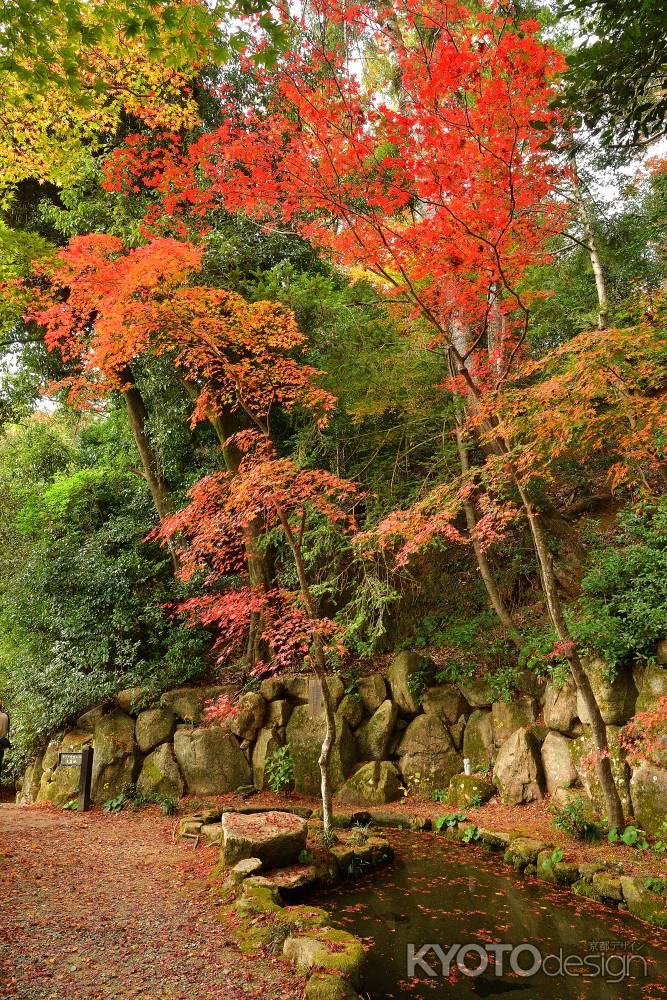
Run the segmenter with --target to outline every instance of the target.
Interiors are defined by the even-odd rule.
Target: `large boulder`
[[[635,708],[636,713],[644,712],[655,707],[660,698],[667,696],[667,668],[659,663],[654,663],[643,666],[636,666],[632,674],[639,692]]]
[[[137,743],[142,753],[149,753],[161,744],[171,741],[176,727],[176,716],[170,708],[159,707],[141,712],[137,717],[135,733]]]
[[[232,733],[242,740],[246,739],[252,741],[263,724],[266,710],[266,701],[259,692],[248,692],[240,697],[236,705],[238,711],[229,719],[228,727]]]
[[[463,757],[470,759],[472,770],[488,767],[495,755],[495,746],[492,715],[490,711],[476,709],[468,719],[463,738]]]
[[[345,720],[352,729],[356,729],[361,723],[364,717],[364,708],[363,703],[358,693],[349,693],[342,698],[337,710],[337,717]]]
[[[222,794],[235,790],[240,786],[250,784],[252,779],[251,768],[234,735],[220,727],[201,728],[193,729],[184,727],[177,729],[174,740],[175,755],[186,782],[188,794]]]
[[[238,685],[231,684],[200,687],[185,687],[171,690],[162,694],[160,701],[161,706],[171,709],[179,720],[188,723],[197,724],[202,721],[205,705],[209,702],[214,701],[224,695],[232,699],[238,691]]]
[[[138,710],[137,706],[141,704],[147,693],[145,689],[141,687],[131,687],[133,688],[124,689],[118,692],[116,696],[116,702],[121,711],[128,714],[136,714]]]
[[[358,730],[356,734],[356,740],[360,760],[383,760],[387,755],[387,750],[398,716],[398,707],[391,701],[386,699],[373,714]]]
[[[299,704],[294,709],[286,729],[287,741],[294,769],[294,786],[296,791],[306,794],[319,795],[321,778],[318,761],[326,729],[326,720],[323,712],[319,712],[315,718],[311,718],[308,704]],[[349,775],[356,760],[356,751],[354,738],[349,726],[343,719],[338,719],[336,726],[336,738],[331,752],[330,765],[331,786],[333,791],[340,787]]]
[[[158,795],[170,796],[174,798],[182,798],[184,791],[184,782],[173,752],[171,745],[163,743],[150,753],[144,760],[141,771],[137,780],[137,788],[139,792],[149,798]]]
[[[495,744],[500,747],[516,731],[521,728],[528,728],[535,721],[537,714],[537,705],[533,697],[519,697],[511,702],[494,702],[492,706],[492,714]]]
[[[310,677],[307,675],[285,675],[282,680],[284,693],[287,697],[300,702],[308,702],[309,690]]]
[[[577,779],[577,772],[572,759],[572,741],[561,734],[551,730],[542,745],[541,752],[542,761],[547,791],[553,795],[557,789],[562,789],[571,787]]]
[[[95,803],[101,803],[118,795],[129,784],[135,781],[139,768],[140,757],[135,738],[135,720],[129,715],[118,709],[101,718],[94,730],[94,748],[92,778],[92,798]]]
[[[274,726],[283,727],[287,725],[292,711],[292,705],[285,699],[278,699],[268,703],[264,720],[264,726],[268,728]]]
[[[464,697],[469,704],[475,708],[490,708],[495,698],[495,693],[493,688],[486,678],[479,678],[464,682],[458,685]]]
[[[22,778],[19,790],[16,799],[17,803],[22,804],[28,804],[36,801],[39,793],[40,785],[43,772],[43,764],[44,754],[39,754],[26,768]]]
[[[252,754],[252,766],[253,784],[256,789],[263,790],[266,786],[265,771],[267,761],[275,751],[279,749],[284,743],[276,727],[266,727],[259,730]]]
[[[263,698],[268,702],[282,698],[284,690],[282,680],[276,677],[268,677],[261,681],[259,691]]]
[[[650,834],[655,834],[663,823],[667,820],[667,770],[657,767],[649,762],[642,762],[633,772],[630,781],[630,792],[634,815],[640,827]]]
[[[599,658],[582,661],[590,682],[604,722],[609,726],[622,726],[633,716],[637,699],[637,689],[630,671],[622,669],[611,675],[607,665]],[[583,724],[590,724],[590,719],[582,695],[578,691],[577,698],[577,713]]]
[[[387,674],[392,699],[398,707],[400,711],[408,715],[414,715],[419,711],[423,693],[426,687],[433,681],[435,667],[430,659],[415,653],[407,652],[402,652],[395,657],[390,666]]]
[[[544,709],[544,722],[547,728],[558,731],[566,735],[579,735],[581,731],[581,726],[578,715],[577,706],[577,689],[574,679],[570,679],[560,686],[553,681],[548,682],[545,694]]]
[[[571,741],[572,760],[577,771],[578,778],[586,793],[600,812],[605,813],[605,801],[596,768],[597,749],[589,726],[585,726],[581,736]],[[621,741],[621,727],[606,726],[606,731],[610,754],[611,768],[624,810],[626,814],[632,812],[629,786],[630,772],[626,758],[626,752]]]
[[[472,807],[478,806],[488,801],[496,792],[495,786],[479,776],[473,775],[460,774],[453,777],[447,792],[446,805],[457,808]]]
[[[337,794],[338,801],[345,805],[360,805],[379,806],[398,799],[401,793],[401,784],[399,772],[393,763],[386,761],[373,761],[361,766],[345,783],[339,790]]]
[[[93,733],[96,726],[101,719],[105,715],[105,710],[103,706],[99,705],[90,709],[84,713],[77,719],[76,726],[77,730],[89,733]]]
[[[35,799],[40,802],[49,802],[55,805],[62,805],[72,799],[77,797],[80,777],[80,767],[59,765],[59,752],[79,752],[87,745],[91,744],[91,737],[89,733],[72,730],[64,735],[62,739],[49,744],[43,756],[39,786]]]
[[[462,770],[462,758],[456,750],[446,727],[437,716],[423,714],[414,719],[407,728],[398,747],[399,769],[403,778],[408,784],[415,783],[421,791],[431,793],[438,789],[447,788],[452,777]]]
[[[362,677],[358,681],[357,688],[363,704],[367,712],[372,713],[378,708],[387,697],[386,684],[382,675],[377,673]]]
[[[503,804],[516,805],[542,799],[544,789],[544,781],[539,744],[532,734],[525,729],[519,729],[500,747],[493,772],[493,778]]]
[[[470,714],[470,707],[457,686],[453,684],[447,684],[428,688],[424,694],[423,701],[423,709],[425,713],[437,715],[440,719],[448,725],[454,725],[460,717]]]
[[[222,819],[222,837],[220,858],[224,867],[232,867],[240,861],[250,858],[260,859],[265,868],[285,867],[296,863],[300,853],[306,848],[307,830],[307,821],[291,813],[271,811],[269,812],[245,814],[239,813],[224,813]]]

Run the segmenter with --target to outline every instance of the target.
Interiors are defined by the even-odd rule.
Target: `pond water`
[[[316,902],[331,911],[334,924],[367,939],[371,943],[361,995],[375,1000],[405,997],[421,998],[446,997],[516,998],[522,1000],[650,1000],[667,997],[667,933],[535,879],[522,877],[503,865],[500,855],[474,845],[461,846],[436,835],[399,833],[390,836],[398,858],[391,867],[366,878],[320,894]],[[474,945],[468,953],[453,952],[450,967],[442,972],[452,945]],[[428,970],[417,960],[421,947],[435,943],[442,951],[423,953]],[[473,977],[462,973],[456,960],[471,970],[488,962],[486,969]],[[529,945],[520,951],[493,948],[497,945]],[[416,961],[413,970],[407,966],[411,946]],[[540,955],[547,959],[539,968]]]

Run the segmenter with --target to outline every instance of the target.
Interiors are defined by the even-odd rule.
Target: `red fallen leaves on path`
[[[0,996],[30,1000],[95,1000],[110,998],[153,1000],[272,1000],[295,1000],[303,995],[303,980],[281,960],[242,955],[218,914],[222,901],[218,888],[206,879],[217,859],[215,849],[198,849],[172,840],[173,822],[151,811],[105,815],[94,810],[84,816],[53,809],[20,808],[7,804],[0,805],[0,899],[3,905],[0,932]]]

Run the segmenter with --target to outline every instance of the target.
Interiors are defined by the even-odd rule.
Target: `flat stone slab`
[[[245,859],[252,858],[259,858],[266,868],[286,867],[297,862],[300,853],[306,848],[307,826],[306,820],[291,813],[275,811],[261,813],[250,814],[236,813],[224,813],[222,820],[221,862],[224,866],[230,867]]]

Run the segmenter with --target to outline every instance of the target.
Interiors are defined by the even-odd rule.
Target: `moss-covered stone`
[[[263,724],[266,710],[266,701],[259,692],[247,692],[238,699],[235,713],[229,720],[228,727],[233,734],[242,740],[254,740],[258,731]]]
[[[37,801],[50,803],[54,805],[62,805],[72,799],[77,797],[80,777],[80,771],[78,767],[68,766],[60,766],[58,760],[60,752],[80,752],[85,745],[90,745],[91,737],[89,733],[72,730],[67,733],[59,740],[49,744],[43,758]]]
[[[364,706],[360,696],[355,693],[349,693],[342,698],[337,710],[337,717],[346,721],[350,728],[354,730],[362,723],[364,716]]]
[[[484,678],[478,678],[458,685],[464,697],[469,704],[475,708],[490,708],[495,698],[495,693],[493,688],[489,682]]]
[[[469,759],[473,770],[489,766],[495,757],[495,747],[492,716],[491,712],[477,709],[469,717],[465,728],[463,740],[463,757]]]
[[[558,788],[570,788],[577,779],[577,772],[572,757],[572,741],[560,733],[550,732],[541,747],[541,756],[547,791],[552,795]]]
[[[321,778],[318,760],[325,734],[326,724],[323,712],[312,718],[307,704],[295,706],[286,730],[290,756],[294,767],[294,786],[296,791],[311,795],[318,795],[320,791]],[[348,724],[341,718],[336,727],[336,738],[331,752],[330,769],[331,786],[335,792],[345,781],[351,772],[357,756],[354,738]]]
[[[276,726],[270,728],[266,727],[259,730],[252,752],[252,770],[253,784],[256,789],[263,790],[266,786],[265,772],[267,761],[284,743]]]
[[[637,917],[662,928],[667,928],[667,899],[664,894],[653,893],[644,886],[642,879],[624,876],[620,878],[624,899],[630,912]]]
[[[594,695],[604,722],[608,726],[623,726],[634,714],[638,694],[631,671],[627,669],[620,669],[614,672],[610,671],[608,665],[599,658],[583,659],[582,663],[591,683]],[[577,693],[577,713],[583,724],[591,724],[581,693]]]
[[[309,979],[305,987],[304,1000],[357,1000],[358,994],[346,981],[339,976],[322,973],[315,973]]]
[[[171,709],[179,719],[186,723],[197,724],[202,720],[205,703],[218,698],[223,695],[233,698],[238,692],[238,685],[233,684],[199,687],[186,687],[173,689],[164,693],[160,699],[160,704]]]
[[[446,796],[446,804],[458,808],[481,804],[488,801],[496,792],[495,786],[479,776],[460,774],[452,777]]]
[[[313,929],[330,926],[330,914],[323,908],[303,904],[283,907],[276,916],[276,921],[287,924],[301,932],[307,932]]]
[[[639,692],[634,712],[639,713],[652,709],[661,698],[667,696],[667,667],[663,664],[658,662],[635,667],[633,674],[634,679]]]
[[[136,779],[141,759],[135,740],[135,721],[131,716],[120,710],[116,710],[101,718],[94,730],[94,748],[92,782],[92,797],[94,802],[101,803],[117,795],[130,783]]]
[[[481,842],[487,846],[497,850],[507,850],[513,838],[511,834],[503,831],[493,831],[479,826],[478,831]]]
[[[359,984],[361,971],[365,958],[364,948],[357,938],[345,931],[329,928],[322,928],[307,936],[290,936],[285,942],[283,950],[284,957],[295,965],[300,972],[308,971],[314,968],[330,974],[342,975],[355,985]]]
[[[603,902],[603,898],[593,882],[585,879],[579,879],[572,884],[571,889],[573,893],[580,896],[584,896],[597,902]]]
[[[447,788],[452,777],[462,771],[462,758],[453,745],[448,731],[443,722],[436,715],[420,715],[412,721],[406,730],[398,749],[399,769],[405,782],[428,794],[432,793],[437,789]]]
[[[137,782],[138,791],[148,797],[159,795],[171,796],[179,799],[184,793],[184,781],[174,756],[172,747],[168,744],[162,744],[145,758]]]
[[[220,727],[213,726],[204,728],[192,729],[184,727],[177,729],[174,740],[175,755],[186,782],[188,793],[201,795],[212,794],[222,794],[236,790],[239,786],[251,784],[252,776],[250,766],[240,747],[236,737]]]
[[[160,707],[144,711],[139,713],[136,722],[135,736],[140,750],[144,753],[149,753],[158,746],[171,740],[176,729],[176,716],[170,708]]]
[[[359,679],[357,686],[362,703],[367,712],[372,713],[380,706],[387,696],[386,684],[384,679],[381,674],[375,673]]]
[[[385,700],[365,723],[358,730],[355,735],[359,758],[363,760],[383,760],[387,755],[387,751],[391,736],[398,717],[398,708],[391,700]]]
[[[516,805],[542,799],[545,785],[539,745],[532,735],[526,729],[520,728],[500,748],[494,767],[493,778],[502,802],[509,805]]]
[[[525,837],[516,837],[510,843],[504,855],[504,859],[506,863],[511,865],[518,870],[523,870],[528,864],[537,865],[538,858],[540,853],[550,849],[550,845],[536,839]]]
[[[236,903],[236,908],[241,915],[258,914],[266,915],[282,912],[282,901],[278,889],[259,876],[254,876],[246,879],[241,883],[241,893]]]
[[[535,721],[537,710],[537,704],[532,697],[521,697],[509,702],[494,702],[492,706],[492,716],[495,744],[500,746],[519,729],[528,727]]]
[[[307,830],[307,821],[291,813],[275,811],[256,814],[225,813],[222,818],[222,831],[221,860],[223,864],[230,867],[247,858],[259,858],[265,867],[272,868],[294,864],[306,846]]]
[[[609,874],[605,872],[601,872],[593,874],[592,884],[595,889],[601,898],[606,901],[619,902],[623,900],[623,891],[620,877]]]
[[[428,658],[412,652],[402,652],[395,657],[388,670],[387,677],[391,692],[391,698],[398,707],[400,711],[408,715],[414,715],[419,711],[423,694],[427,686],[433,682],[435,671],[434,663]]]
[[[560,686],[553,681],[548,682],[544,698],[544,723],[551,730],[557,731],[565,735],[580,735],[581,725],[577,712],[577,690],[574,680],[569,680]]]
[[[443,722],[450,726],[456,723],[460,717],[469,715],[471,710],[466,700],[457,686],[453,684],[428,687],[423,696],[423,709],[425,713],[437,715]]]
[[[648,762],[643,762],[633,771],[630,783],[630,791],[634,815],[640,827],[650,834],[655,834],[667,817],[667,771]]]
[[[571,741],[570,749],[573,763],[582,786],[598,811],[604,814],[605,802],[595,765],[596,748],[589,726],[584,726],[584,731],[581,736]],[[607,738],[609,746],[611,767],[624,810],[626,815],[632,812],[629,781],[630,772],[626,759],[626,754],[621,742],[621,727],[607,726]]]
[[[401,784],[399,772],[393,763],[386,761],[372,761],[361,766],[345,783],[338,791],[337,798],[341,803],[349,805],[361,805],[378,806],[395,800],[400,796]]]

